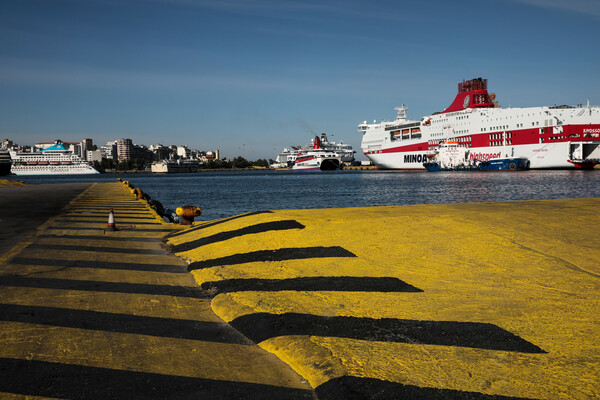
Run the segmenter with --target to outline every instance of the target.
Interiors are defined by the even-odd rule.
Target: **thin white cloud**
[[[405,14],[398,14],[390,4],[387,8],[373,7],[372,3],[363,2],[359,0],[268,0],[133,0],[140,4],[152,3],[164,5],[210,9],[233,14],[239,14],[257,17],[268,17],[284,19],[297,19],[301,20],[323,16],[328,19],[337,16],[345,16],[364,19],[394,21],[405,21],[411,17]],[[92,0],[96,2],[108,4],[118,7],[123,5],[122,0]]]
[[[600,1],[596,0],[508,0],[510,1],[525,4],[542,8],[548,8],[561,10],[598,17],[600,17]]]
[[[108,89],[129,88],[138,90],[197,91],[204,89],[250,90],[318,94],[324,94],[332,92],[354,92],[355,90],[344,80],[324,84],[319,74],[315,75],[306,70],[304,77],[277,77],[262,75],[218,74],[202,72],[195,74],[176,74],[147,71],[123,70],[104,68],[98,68],[64,63],[51,63],[38,60],[0,57],[0,84],[7,85],[46,85],[50,86],[104,88]]]

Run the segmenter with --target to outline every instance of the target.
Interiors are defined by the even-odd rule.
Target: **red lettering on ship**
[[[499,152],[497,153],[474,153],[469,155],[470,160],[488,161],[488,160],[501,157],[501,153]]]

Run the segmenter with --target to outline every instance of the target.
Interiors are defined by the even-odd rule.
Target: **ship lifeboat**
[[[42,165],[48,165],[48,161],[41,161],[37,164]]]
[[[70,161],[61,161],[61,164],[65,165],[69,165],[73,163]]]
[[[50,164],[55,165],[59,164],[59,161],[50,161]]]
[[[27,161],[27,163],[25,164],[30,165],[35,165],[39,164],[35,161]]]

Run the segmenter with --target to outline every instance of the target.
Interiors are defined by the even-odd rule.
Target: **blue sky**
[[[600,0],[361,1],[293,0],[20,0],[3,2],[0,14],[0,135],[24,145],[57,138],[74,142],[90,136],[98,145],[125,136],[140,144],[184,144],[203,150],[219,149],[224,157],[244,156],[249,159],[272,158],[285,146],[308,143],[314,134],[325,132],[335,140],[353,144],[361,160],[359,122],[394,118],[394,105],[407,104],[409,119],[445,109],[453,101],[459,80],[477,77],[487,78],[489,90],[496,93],[501,106],[532,106],[585,103],[600,104],[600,51]]]

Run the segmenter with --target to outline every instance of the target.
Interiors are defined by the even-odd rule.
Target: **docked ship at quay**
[[[56,141],[54,145],[47,148],[39,152],[26,152],[10,150],[11,162],[11,174],[20,175],[44,175],[67,174],[96,174],[100,173],[87,162],[67,149],[61,141]]]
[[[369,124],[365,121],[357,126],[362,135],[361,150],[380,169],[390,169],[423,170],[428,155],[435,151],[438,145],[446,141],[457,141],[459,145],[468,148],[470,159],[482,161],[511,157],[527,159],[529,169],[572,168],[590,169],[600,162],[600,107],[587,105],[569,106],[550,106],[519,108],[500,108],[492,101],[496,96],[487,92],[487,79],[478,78],[459,83],[456,97],[449,107],[443,111],[415,120],[409,120],[406,116],[407,106],[396,107],[397,115],[395,120]]]
[[[316,136],[312,139],[309,145],[303,146],[292,146],[289,148],[284,148],[282,152],[279,153],[272,167],[277,168],[283,168],[294,167],[298,156],[303,153],[305,154],[316,149],[320,149],[322,154],[324,150],[333,154],[331,156],[335,158],[339,158],[338,168],[344,163],[351,163],[355,161],[354,155],[356,152],[350,144],[346,144],[341,141],[338,143],[328,140],[326,133],[321,133],[320,137]]]

